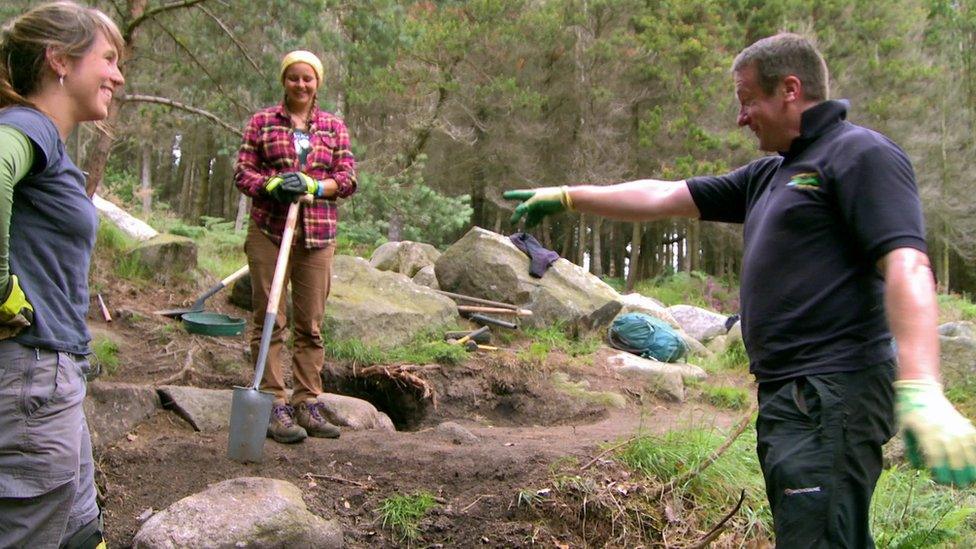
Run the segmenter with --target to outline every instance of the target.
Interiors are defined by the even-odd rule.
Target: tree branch
[[[244,46],[228,27],[219,18],[203,5],[197,5],[196,7],[207,15],[216,22],[226,35],[230,38],[256,71],[263,76],[262,72],[258,65],[250,55]]]
[[[128,43],[132,34],[138,26],[148,19],[152,18],[159,14],[164,12],[182,8],[191,7],[207,0],[184,0],[182,1],[172,2],[147,11],[127,24],[124,31],[123,35]]]
[[[190,106],[168,98],[155,96],[141,95],[131,95],[127,94],[118,98],[124,102],[142,102],[159,104],[182,110],[188,112],[204,117],[213,122],[222,128],[234,134],[239,137],[243,137],[243,132],[239,129],[232,126],[223,121],[216,115],[205,110]]]
[[[196,58],[192,51],[167,27],[157,20],[156,25],[162,29],[176,44],[201,70],[214,84],[219,92],[243,112],[250,113],[255,110],[238,102],[234,96],[226,91],[221,84],[219,79],[213,76],[206,65]]]

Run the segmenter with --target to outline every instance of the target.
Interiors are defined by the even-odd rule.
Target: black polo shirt
[[[810,374],[860,370],[893,357],[883,302],[884,283],[875,262],[895,248],[908,247],[926,252],[924,224],[913,169],[907,155],[885,136],[846,121],[847,102],[828,100],[802,113],[801,135],[794,140],[788,153],[761,158],[726,175],[690,178],[687,183],[703,220],[744,223],[744,253],[740,292],[743,334],[750,361],[750,371],[762,382]]]

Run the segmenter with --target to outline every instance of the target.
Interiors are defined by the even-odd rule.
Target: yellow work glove
[[[0,339],[6,339],[14,336],[32,323],[34,310],[20,286],[18,277],[12,274],[9,278],[9,290],[3,302],[0,306]]]
[[[561,187],[549,187],[534,189],[505,191],[502,196],[506,199],[525,201],[517,206],[511,220],[511,224],[516,224],[523,214],[526,218],[526,228],[530,228],[539,224],[545,216],[560,213],[567,210],[573,211],[574,207],[567,186]]]
[[[917,468],[928,468],[938,483],[966,486],[976,481],[976,431],[971,422],[961,415],[944,396],[941,384],[931,380],[901,380],[894,383],[896,394],[896,412],[904,434],[909,461]]]

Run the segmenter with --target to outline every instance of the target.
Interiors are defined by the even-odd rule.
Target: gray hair
[[[749,66],[755,66],[759,84],[764,93],[768,95],[774,93],[777,85],[787,76],[792,75],[797,77],[802,84],[803,96],[807,99],[817,102],[827,100],[829,95],[828,72],[824,58],[810,40],[800,35],[789,33],[781,33],[757,41],[740,52],[733,62],[733,72],[737,72]]]

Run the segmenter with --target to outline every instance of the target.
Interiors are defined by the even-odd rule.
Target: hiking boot
[[[294,409],[290,406],[286,404],[275,404],[273,408],[270,421],[268,427],[267,434],[277,442],[282,443],[294,443],[299,442],[306,438],[308,434],[304,428],[295,423],[294,413]]]
[[[340,435],[340,429],[325,419],[323,414],[324,404],[316,400],[310,400],[297,405],[296,412],[296,420],[298,424],[305,428],[310,436],[321,438],[338,438]]]

